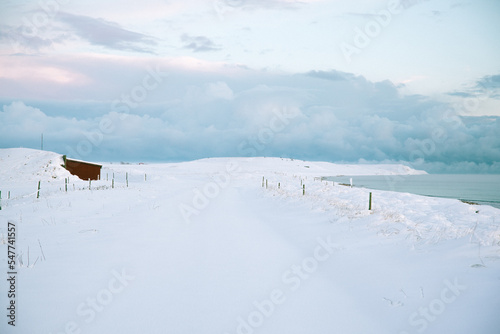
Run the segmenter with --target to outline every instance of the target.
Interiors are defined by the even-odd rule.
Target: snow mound
[[[0,182],[7,183],[14,181],[29,181],[38,180],[43,181],[58,180],[73,176],[63,167],[63,160],[62,155],[53,152],[24,148],[10,148],[8,149],[0,149],[0,172]]]
[[[206,172],[217,172],[229,165],[243,173],[275,173],[275,172],[317,177],[324,176],[351,175],[413,175],[428,174],[424,171],[416,170],[404,165],[398,164],[369,164],[363,165],[343,164],[339,164],[327,162],[315,162],[283,158],[253,157],[251,158],[208,158],[182,163],[182,169],[186,171],[193,172],[201,171]]]

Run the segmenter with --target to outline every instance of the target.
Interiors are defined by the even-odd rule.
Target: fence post
[[[372,192],[370,192],[369,195],[369,209],[371,212],[372,204]]]
[[[38,200],[40,193],[40,191],[41,181],[38,182],[37,198]]]
[[[302,189],[303,187],[303,195],[305,195],[305,185],[304,183]]]

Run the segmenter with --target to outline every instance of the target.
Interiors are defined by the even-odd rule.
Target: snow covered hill
[[[0,213],[0,271],[9,277],[8,226],[15,226],[15,299],[7,295],[13,286],[5,279],[0,282],[0,304],[3,310],[0,333],[217,333],[221,334],[296,333],[498,333],[500,301],[500,210],[487,206],[468,205],[460,201],[373,190],[373,208],[368,210],[368,190],[335,185],[319,178],[328,175],[410,174],[419,172],[399,166],[342,165],[275,158],[214,158],[182,163],[134,165],[104,164],[100,181],[86,182],[71,175],[68,189],[64,180],[68,175],[58,154],[24,149],[0,150],[0,189],[2,193],[2,209]],[[15,327],[8,324],[8,307],[15,300]],[[41,180],[40,197],[36,198],[36,183]]]
[[[192,173],[205,172],[218,172],[229,164],[237,166],[239,173],[281,173],[293,174],[305,176],[317,176],[358,175],[417,175],[426,174],[426,172],[413,169],[404,165],[396,164],[357,165],[345,164],[338,164],[326,162],[311,162],[300,160],[281,158],[269,158],[257,157],[255,158],[210,158],[193,161],[181,164],[183,170],[186,170]],[[173,166],[179,164],[169,164]]]
[[[4,183],[10,180],[21,181],[42,180],[47,181],[51,179],[55,179],[60,180],[71,175],[62,165],[64,164],[62,155],[53,152],[22,148],[12,148],[10,149],[0,149],[0,182]]]

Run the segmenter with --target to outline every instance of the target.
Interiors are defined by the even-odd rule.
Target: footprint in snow
[[[388,302],[390,306],[395,307],[400,307],[405,306],[403,305],[405,304],[400,301],[395,302],[391,300],[384,297],[383,298],[384,300]]]

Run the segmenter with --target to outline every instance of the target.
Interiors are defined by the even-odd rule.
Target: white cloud
[[[184,44],[184,49],[188,49],[194,52],[203,52],[216,51],[221,50],[221,47],[213,42],[212,40],[205,36],[191,36],[187,34],[183,34],[181,37],[181,40]]]
[[[107,21],[103,19],[80,15],[76,15],[65,12],[60,12],[57,17],[73,30],[76,35],[92,44],[106,47],[111,49],[137,51],[138,52],[152,52],[150,48],[157,44],[155,40],[149,36],[139,33],[127,30],[116,23]]]
[[[233,92],[229,86],[224,82],[219,81],[219,82],[210,83],[208,84],[206,89],[207,95],[213,97],[213,98],[217,98],[229,100],[233,99]]]
[[[496,171],[500,160],[500,117],[456,117],[446,104],[421,96],[401,96],[390,82],[373,83],[360,76],[338,73],[324,73],[320,76],[276,74],[253,72],[253,83],[246,75],[241,77],[210,72],[175,71],[171,68],[165,84],[148,100],[131,109],[126,114],[114,112],[110,102],[81,105],[77,102],[69,102],[65,105],[54,105],[53,116],[42,110],[17,102],[6,105],[0,115],[0,141],[4,147],[20,146],[37,147],[40,133],[44,132],[46,148],[63,153],[79,154],[78,158],[97,160],[187,160],[212,156],[239,156],[243,155],[284,156],[306,159],[334,161],[411,161],[416,168],[455,171],[461,166],[467,171]],[[100,129],[103,119],[111,125],[112,130],[107,132]],[[284,112],[290,116],[277,121],[277,112]],[[347,77],[347,80],[329,80],[333,76]],[[82,115],[81,109],[92,111]],[[44,108],[51,108],[49,102]]]

